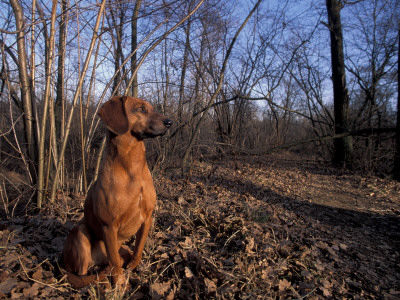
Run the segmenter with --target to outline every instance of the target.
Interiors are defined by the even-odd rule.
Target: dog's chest
[[[118,240],[126,240],[135,234],[146,219],[151,215],[155,205],[156,196],[154,187],[149,169],[142,166],[141,168],[134,167],[128,171],[126,169],[116,172],[114,167],[114,172],[104,172],[100,182],[101,189],[104,194],[104,201],[100,201],[97,211],[108,214],[108,218],[100,217],[102,219],[106,219],[111,223],[118,223]]]
[[[132,201],[130,206],[126,207],[123,214],[120,219],[120,225],[118,235],[121,240],[126,240],[135,235],[140,227],[145,221],[152,213],[155,205],[155,195],[153,186],[147,186],[145,185],[141,187],[139,192],[135,195],[135,199]]]
[[[145,219],[145,211],[143,207],[142,208],[143,195],[141,192],[138,197],[131,206],[127,208],[120,218],[120,225],[119,229],[118,234],[120,240],[128,240],[131,236],[135,235],[138,230],[143,223]]]

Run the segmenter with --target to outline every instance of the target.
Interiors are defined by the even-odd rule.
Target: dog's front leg
[[[150,214],[138,231],[136,235],[135,245],[134,250],[133,256],[132,256],[131,260],[127,266],[129,268],[134,269],[137,267],[141,260],[142,254],[145,244],[146,239],[150,230],[152,223],[152,218],[153,220],[152,214]]]
[[[109,226],[103,226],[104,240],[105,246],[109,262],[109,266],[111,270],[111,274],[114,285],[121,285],[124,281],[124,276],[122,271],[121,262],[119,251],[119,245],[117,236],[118,230],[116,224]]]

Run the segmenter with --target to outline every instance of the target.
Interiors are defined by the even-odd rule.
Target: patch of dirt
[[[82,197],[61,197],[56,205],[48,207],[46,213],[36,217],[13,218],[0,222],[0,298],[39,298],[52,297],[93,298],[122,296],[131,299],[311,299],[334,298],[371,299],[400,299],[400,183],[391,180],[339,171],[317,160],[306,160],[289,154],[258,157],[230,157],[219,160],[195,163],[191,173],[181,177],[179,170],[170,169],[154,177],[158,198],[158,205],[152,230],[148,239],[142,261],[137,270],[125,274],[129,283],[123,290],[106,290],[105,284],[97,284],[75,291],[66,281],[58,264],[63,242],[68,232],[81,214]]]

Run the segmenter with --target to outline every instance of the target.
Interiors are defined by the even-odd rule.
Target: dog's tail
[[[107,276],[107,274],[106,270],[102,270],[101,272],[97,274],[87,275],[77,275],[69,272],[65,272],[67,273],[68,282],[75,288],[81,288],[91,284],[92,283],[96,282],[105,281]]]

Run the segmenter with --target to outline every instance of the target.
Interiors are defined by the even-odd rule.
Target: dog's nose
[[[165,127],[170,128],[172,125],[172,120],[168,119],[166,119],[162,122],[164,123]]]

